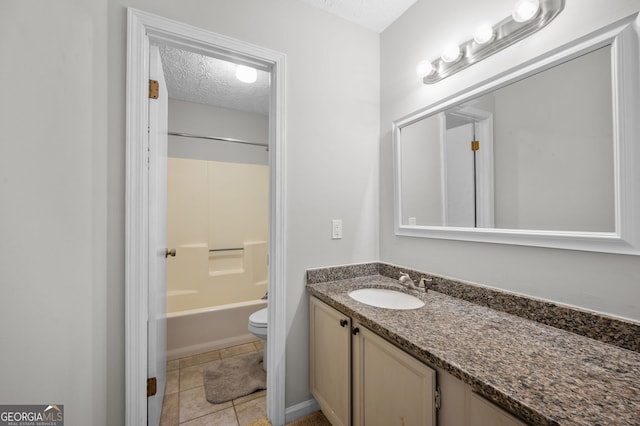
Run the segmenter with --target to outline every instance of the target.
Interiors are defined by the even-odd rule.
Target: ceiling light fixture
[[[241,65],[237,65],[236,70],[236,75],[237,79],[245,83],[255,83],[257,80],[257,70],[253,68],[247,66]]]
[[[485,58],[523,39],[545,27],[563,10],[565,0],[518,0],[515,4],[511,15],[494,25],[481,25],[476,31],[473,38],[459,45],[448,45],[443,51],[442,56],[434,61],[421,61],[415,71],[422,77],[424,84],[431,84],[437,82],[480,61]]]

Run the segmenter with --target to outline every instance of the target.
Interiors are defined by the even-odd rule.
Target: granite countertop
[[[482,306],[430,290],[426,293],[406,290],[398,281],[381,275],[361,277],[306,285],[311,294],[359,322],[427,364],[443,369],[471,386],[474,390],[528,422],[541,425],[640,425],[640,353],[635,352]],[[396,288],[410,293],[425,301],[425,307],[413,310],[392,310],[365,305],[350,298],[347,292],[364,287]]]

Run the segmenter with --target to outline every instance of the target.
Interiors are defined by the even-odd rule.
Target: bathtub
[[[232,305],[259,299],[266,293],[268,285],[267,241],[246,241],[237,248],[226,250],[211,250],[207,243],[176,245],[178,255],[167,263],[167,313],[181,313],[193,310]]]
[[[267,241],[246,241],[238,248],[211,251],[205,243],[177,245],[178,255],[167,263],[167,355],[169,360],[248,342],[256,339],[247,329],[249,316],[254,312],[267,306],[266,300],[259,299],[267,292]]]
[[[170,360],[254,341],[256,337],[248,332],[248,318],[254,312],[267,306],[267,300],[258,299],[206,308],[167,313],[167,359]]]

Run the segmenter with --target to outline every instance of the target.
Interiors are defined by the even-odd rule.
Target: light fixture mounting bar
[[[499,22],[494,27],[495,38],[490,43],[479,44],[472,38],[460,46],[461,56],[457,61],[448,63],[440,59],[433,62],[434,71],[430,74],[423,77],[423,84],[433,84],[480,61],[485,58],[527,37],[543,28],[557,16],[564,9],[564,0],[540,0],[540,9],[534,18],[526,22],[516,22],[511,15]]]

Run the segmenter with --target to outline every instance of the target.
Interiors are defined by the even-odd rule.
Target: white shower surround
[[[182,246],[177,248],[178,255],[182,258],[189,257],[186,268],[181,268],[174,276],[174,280],[167,280],[167,315],[179,312],[210,308],[258,299],[267,292],[267,268],[266,264],[267,246],[266,240],[256,242],[246,242],[241,250],[230,252],[220,252],[225,258],[228,253],[235,257],[231,260],[244,264],[240,269],[228,269],[215,272],[208,270],[207,265],[216,261],[215,257],[219,252],[208,253],[208,248],[204,245],[196,247],[188,247]],[[172,264],[168,264],[168,272]]]

